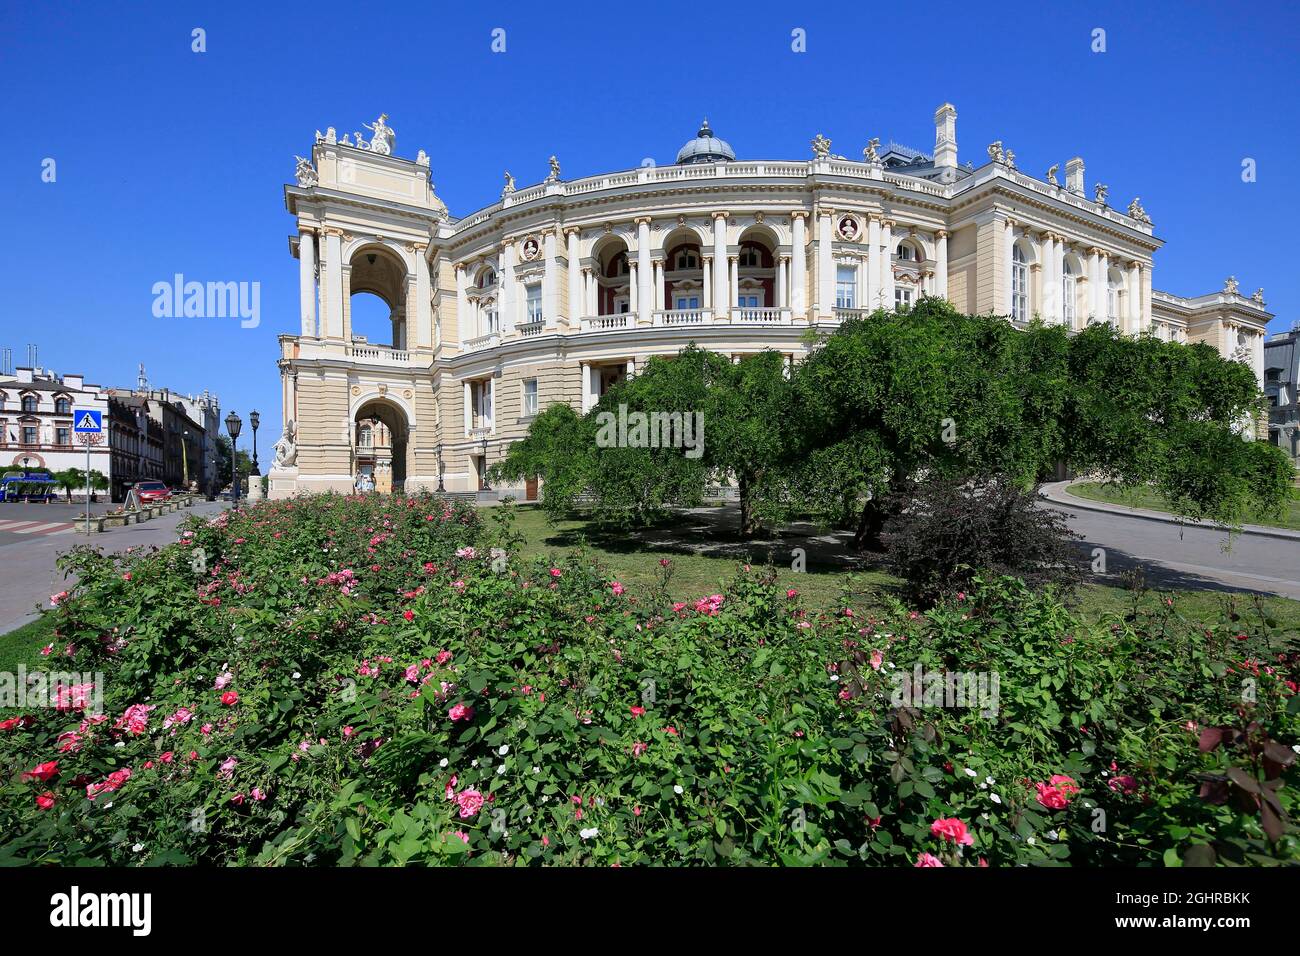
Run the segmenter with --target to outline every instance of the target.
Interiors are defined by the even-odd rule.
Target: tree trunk
[[[750,484],[747,476],[742,474],[738,478],[738,487],[740,510],[740,536],[744,541],[752,538],[754,531],[752,513],[752,506],[750,498]]]

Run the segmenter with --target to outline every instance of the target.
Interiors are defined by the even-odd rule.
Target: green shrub
[[[1010,578],[987,578],[923,613],[900,606],[813,613],[762,569],[744,568],[722,593],[672,605],[663,587],[635,596],[580,552],[549,560],[520,561],[507,508],[485,523],[470,509],[429,497],[275,501],[209,521],[189,518],[183,542],[158,550],[107,557],[85,549],[70,561],[79,583],[56,607],[51,669],[104,672],[104,717],[30,706],[0,724],[0,864],[228,865],[483,864],[1124,864],[1300,860],[1295,834],[1269,832],[1266,790],[1282,815],[1293,812],[1296,652],[1268,621],[1184,622],[1174,607],[1085,627],[1054,596]],[[950,672],[986,680],[971,706],[936,706],[924,696]],[[920,667],[921,698],[899,688]],[[1201,746],[1204,727],[1218,730],[1213,746]]]

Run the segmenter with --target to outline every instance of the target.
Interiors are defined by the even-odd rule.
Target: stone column
[[[589,407],[589,385],[590,381],[589,366],[587,362],[580,362],[580,383],[579,410],[580,414],[585,414]]]
[[[591,270],[587,267],[582,267],[581,271],[582,281],[580,299],[570,300],[575,304],[571,306],[571,321],[575,323],[578,319],[592,314],[590,306],[592,297],[591,293],[592,281]]]
[[[1142,325],[1141,302],[1142,298],[1141,281],[1141,266],[1136,260],[1129,264],[1128,279],[1126,290],[1126,326],[1125,331],[1131,334],[1136,334],[1141,331]]]
[[[713,295],[712,256],[706,255],[702,255],[703,272],[702,279],[703,290],[702,291],[702,305],[704,309],[712,309],[713,305]]]
[[[729,283],[729,294],[726,306],[728,312],[737,306],[738,300],[738,255],[728,255],[728,261]]]
[[[467,293],[468,277],[465,263],[457,262],[454,266],[454,273],[456,292],[456,315],[457,331],[456,342],[459,347],[469,338],[470,310]]]
[[[652,263],[653,269],[653,280],[652,311],[662,310],[665,306],[663,303],[663,293],[664,283],[663,279],[664,271],[664,260],[661,258],[655,258]]]
[[[724,211],[713,212],[714,232],[714,248],[713,255],[715,284],[713,298],[716,318],[725,314],[728,293],[728,279],[725,267],[727,260],[727,223],[728,213]]]
[[[544,267],[542,286],[542,309],[544,326],[554,328],[559,314],[559,283],[557,253],[557,236],[556,229],[548,228],[543,235]]]
[[[305,337],[316,337],[316,311],[317,297],[315,267],[315,234],[310,230],[301,230],[300,235],[299,253],[300,265],[300,301],[301,335]]]
[[[895,301],[894,276],[893,265],[894,243],[892,235],[892,228],[894,224],[893,220],[883,219],[881,223],[881,282],[880,291],[884,308],[893,310]]]
[[[817,223],[817,282],[815,299],[816,313],[819,318],[833,318],[835,302],[835,280],[833,260],[833,229],[832,224],[833,210],[824,207],[818,210]]]
[[[579,229],[572,228],[565,231],[567,246],[566,250],[568,281],[568,300],[567,317],[574,325],[583,314],[584,293],[585,287],[583,273],[579,259]]]
[[[868,229],[868,257],[867,282],[864,291],[864,306],[869,312],[885,305],[880,297],[882,271],[881,266],[881,227],[880,218],[874,215],[869,218]],[[888,304],[892,306],[892,301]]]
[[[1152,267],[1144,264],[1140,268],[1142,294],[1141,301],[1141,316],[1142,328],[1145,329],[1149,327],[1153,317],[1151,302],[1152,294]],[[1262,364],[1258,373],[1262,376]]]
[[[651,287],[652,278],[650,236],[650,218],[642,217],[636,220],[638,239],[637,264],[638,288],[638,307],[636,308],[638,324],[651,324],[654,304],[653,291]]]
[[[1003,270],[1004,297],[1002,301],[1002,307],[998,310],[1001,314],[1012,315],[1012,284],[1013,258],[1015,239],[1015,219],[1007,218],[1004,225]]]
[[[1054,266],[1056,260],[1055,245],[1056,237],[1051,232],[1044,232],[1040,241],[1041,281],[1042,317],[1045,323],[1051,324],[1057,320],[1057,302],[1060,283],[1059,272]]]
[[[629,313],[639,318],[640,305],[639,307],[640,291],[638,261],[633,260],[629,262]]]
[[[342,233],[336,229],[330,229],[326,231],[324,262],[325,272],[322,278],[326,301],[325,318],[322,329],[323,337],[338,339],[344,336],[344,315],[343,308],[344,296],[341,245]]]
[[[464,427],[465,435],[468,436],[472,426],[472,385],[467,379],[463,384],[463,397]]]
[[[788,308],[787,293],[788,289],[787,282],[787,273],[789,262],[788,256],[778,256],[777,262],[776,289],[776,308]]]
[[[948,231],[940,229],[936,232],[935,247],[936,264],[934,286],[934,295],[946,299],[948,295]]]
[[[416,327],[413,336],[409,320],[404,339],[403,347],[409,347],[410,342],[414,341],[416,348],[429,349],[432,345],[432,328],[431,281],[428,262],[425,257],[426,245],[422,243],[414,243],[411,248],[416,261],[415,290],[415,306],[413,310],[408,308],[408,315],[413,315]]]
[[[514,271],[515,259],[514,241],[508,240],[502,243],[498,271],[498,328],[502,337],[514,330],[517,319],[517,288]]]
[[[791,307],[793,315],[803,317],[807,315],[808,309],[806,286],[806,212],[799,210],[792,213],[791,290]]]

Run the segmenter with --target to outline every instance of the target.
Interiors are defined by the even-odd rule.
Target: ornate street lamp
[[[225,422],[231,441],[232,471],[232,508],[237,511],[238,507],[240,476],[239,478],[237,455],[237,440],[242,427],[242,421],[232,410],[226,417]]]
[[[252,428],[253,436],[253,453],[251,475],[260,475],[260,468],[257,453],[257,432],[260,422],[260,415],[256,410],[250,411],[249,420]]]
[[[444,468],[442,454],[443,447],[441,443],[437,443],[436,448],[438,471],[438,484],[437,491],[441,493],[445,491],[443,480],[443,470]]]
[[[482,440],[482,456],[483,468],[481,478],[481,490],[487,491],[491,491],[488,475],[488,463],[487,459],[488,447],[488,442],[486,436]]]

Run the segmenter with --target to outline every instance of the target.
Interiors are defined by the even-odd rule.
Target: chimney
[[[1081,157],[1076,156],[1067,161],[1065,169],[1066,173],[1066,187],[1069,192],[1078,196],[1083,196],[1085,191],[1084,180],[1084,163]]]
[[[951,183],[958,165],[956,132],[955,125],[957,113],[952,104],[944,103],[934,113],[935,133],[934,166],[945,171],[941,180]]]

